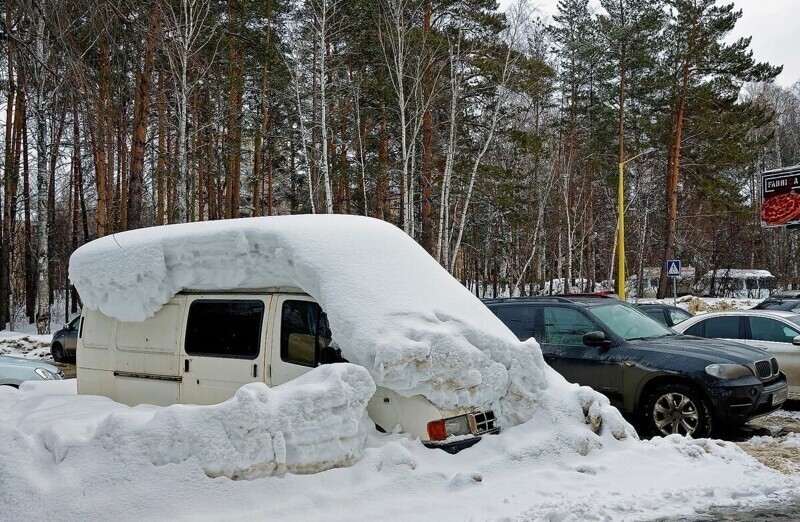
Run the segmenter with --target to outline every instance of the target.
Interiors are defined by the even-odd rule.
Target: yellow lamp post
[[[654,152],[655,148],[649,148],[644,151],[618,164],[619,170],[618,193],[618,221],[619,219],[617,252],[618,260],[618,270],[616,283],[617,289],[617,293],[622,300],[626,300],[625,277],[626,272],[625,261],[625,245],[624,240],[625,236],[624,221],[624,186],[623,179],[624,165],[644,155]]]

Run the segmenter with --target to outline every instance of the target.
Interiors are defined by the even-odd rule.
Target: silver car
[[[51,345],[51,354],[55,362],[64,362],[69,360],[74,362],[76,356],[77,344],[77,339],[79,331],[81,316],[78,316],[68,323],[64,325],[62,329],[54,333]]]
[[[64,374],[60,369],[52,365],[42,361],[10,356],[0,356],[0,385],[6,385],[17,387],[24,381],[39,380],[60,380],[64,379]]]
[[[776,358],[782,371],[786,374],[789,385],[789,392],[793,395],[800,395],[800,315],[796,312],[751,309],[735,311],[710,313],[693,317],[673,326],[673,329],[681,333],[703,337],[735,340],[756,347],[764,349]]]

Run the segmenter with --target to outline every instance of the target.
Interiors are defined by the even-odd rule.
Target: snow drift
[[[764,467],[731,443],[673,436],[643,442],[630,437],[618,441],[607,421],[597,435],[583,422],[597,418],[608,405],[590,399],[596,394],[584,388],[571,387],[572,393],[549,393],[530,422],[507,429],[456,455],[433,450],[402,434],[381,435],[369,429],[358,462],[319,473],[234,481],[219,475],[247,478],[280,474],[280,431],[285,442],[287,472],[291,463],[336,461],[345,463],[360,436],[357,422],[364,405],[357,405],[371,389],[365,369],[347,365],[333,365],[312,370],[304,383],[292,382],[272,389],[256,384],[245,386],[232,400],[214,406],[128,407],[98,396],[76,396],[75,380],[26,383],[18,390],[0,386],[0,520],[214,520],[350,521],[354,519],[463,521],[468,520],[627,520],[684,519],[711,505],[742,507],[768,503],[775,506],[798,490],[798,475],[784,475]],[[316,419],[327,407],[338,408],[348,420]],[[354,400],[349,406],[335,397],[347,395]],[[334,437],[325,445],[317,430]],[[587,412],[573,406],[587,398]],[[347,437],[334,436],[333,431],[352,434]]]
[[[531,418],[550,380],[564,381],[547,369],[535,340],[520,342],[486,307],[401,230],[385,222],[365,217],[334,215],[318,216],[307,215],[255,218],[183,224],[130,231],[99,239],[79,248],[70,259],[70,276],[86,306],[123,321],[141,321],[152,315],[174,295],[184,289],[214,290],[263,288],[285,286],[301,288],[319,302],[328,315],[334,339],[348,360],[366,368],[378,386],[385,386],[407,396],[422,394],[442,409],[473,407],[494,409],[502,425],[513,425]]]
[[[211,478],[223,476],[233,479],[249,479],[283,473],[310,473],[352,464],[361,457],[367,432],[366,404],[376,389],[365,368],[350,364],[335,364],[319,367],[288,383],[271,389],[262,383],[252,383],[241,387],[233,398],[220,404],[202,407],[178,405],[162,408],[153,407],[121,408],[109,414],[97,425],[83,425],[81,438],[62,435],[62,426],[49,427],[23,415],[33,401],[19,400],[0,429],[1,439],[14,442],[20,455],[34,454],[37,446],[47,447],[53,461],[59,464],[76,452],[108,452],[123,455],[130,461],[158,466],[188,462],[198,466]],[[23,397],[24,392],[12,392]]]

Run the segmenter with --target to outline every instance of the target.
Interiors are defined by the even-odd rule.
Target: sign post
[[[667,276],[672,279],[673,287],[673,303],[676,307],[677,303],[677,279],[681,277],[681,261],[677,259],[667,260],[666,266],[666,270]]]

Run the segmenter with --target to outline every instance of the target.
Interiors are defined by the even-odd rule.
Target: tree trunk
[[[78,231],[80,215],[81,197],[80,199],[82,180],[82,164],[78,112],[76,106],[73,110],[73,147],[72,166],[73,170],[72,185],[72,201],[71,252],[74,252],[78,247]],[[71,304],[71,311],[74,315],[77,311],[78,294],[73,284],[69,289],[72,295]]]
[[[8,40],[7,47],[8,87],[5,128],[5,150],[3,207],[0,213],[0,258],[0,330],[5,329],[10,320],[10,290],[11,268],[10,257],[13,231],[11,225],[11,202],[12,196],[9,190],[9,181],[12,175],[13,161],[11,162],[13,142],[14,103],[16,87],[13,68],[14,63],[13,52],[13,40]],[[6,5],[6,27],[11,27],[11,8],[10,3]]]
[[[42,5],[42,10],[36,22],[35,55],[37,60],[36,93],[34,109],[36,124],[37,182],[37,211],[37,230],[38,242],[37,255],[38,277],[38,301],[36,322],[39,335],[49,333],[50,327],[50,306],[48,282],[49,278],[48,225],[48,196],[50,189],[48,167],[48,132],[47,125],[45,72],[41,64],[45,63],[44,39],[45,21],[43,17],[46,10]]]
[[[142,227],[144,151],[147,139],[147,131],[151,92],[151,80],[157,32],[159,27],[159,20],[157,3],[153,1],[150,11],[150,24],[145,45],[144,63],[141,69],[137,68],[137,74],[134,104],[132,146],[130,176],[127,200],[127,229],[136,229]]]
[[[681,88],[675,113],[673,142],[670,154],[669,170],[666,179],[666,199],[667,211],[665,227],[665,246],[658,292],[658,297],[663,298],[668,295],[670,282],[666,272],[666,262],[675,256],[675,242],[677,219],[678,195],[678,183],[679,179],[681,144],[686,100],[688,93],[692,59],[694,48],[698,13],[695,13],[692,29],[688,40],[686,54],[683,65],[682,72]]]
[[[166,187],[165,182],[166,173],[165,158],[165,113],[166,97],[163,82],[163,76],[159,73],[158,88],[158,102],[157,106],[158,116],[158,145],[155,176],[156,178],[156,200],[155,219],[156,225],[163,225],[165,221],[165,191]]]
[[[433,253],[433,223],[431,207],[433,180],[433,123],[430,105],[433,87],[430,71],[431,67],[430,49],[426,46],[423,58],[423,102],[425,106],[422,121],[422,153],[421,176],[421,200],[420,217],[421,221],[420,240],[421,245],[428,253]],[[424,6],[423,23],[423,38],[429,37],[431,30],[431,2],[427,0]]]
[[[27,108],[23,106],[22,158],[23,184],[25,242],[24,255],[25,277],[26,315],[29,324],[34,324],[36,317],[36,269],[33,258],[33,249],[34,243],[31,219],[29,174],[28,151],[27,120]]]

